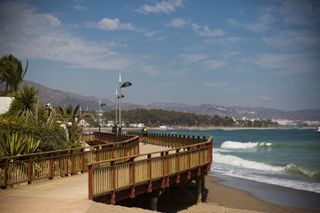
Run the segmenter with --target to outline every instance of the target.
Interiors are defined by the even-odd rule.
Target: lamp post
[[[102,114],[103,110],[102,112],[101,107],[106,105],[106,104],[101,102],[101,97],[99,100],[99,105],[98,116],[98,120],[99,134],[101,131],[102,119],[101,118]]]
[[[126,88],[132,86],[132,83],[128,81],[122,83],[121,76],[121,74],[119,74],[119,82],[117,90],[116,89],[116,97],[119,103],[119,131],[116,131],[120,133],[118,134],[121,135],[122,127],[122,115],[121,113],[122,109],[121,102],[122,104],[121,99],[125,97],[124,96],[122,93],[122,88]],[[119,94],[117,94],[118,90],[119,92]],[[117,115],[116,118],[117,120]]]

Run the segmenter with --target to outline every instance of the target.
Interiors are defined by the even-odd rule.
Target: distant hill
[[[275,109],[259,107],[252,107],[226,106],[206,104],[198,105],[192,105],[165,103],[160,103],[159,102],[148,105],[149,108],[154,108],[158,109],[180,111],[185,112],[189,112],[197,114],[209,115],[213,115],[228,116],[236,117],[259,118],[267,118],[278,119],[299,120],[320,120],[320,110],[308,110],[288,111],[284,111]]]
[[[192,105],[177,103],[156,102],[148,105],[140,105],[128,103],[123,103],[123,110],[129,110],[142,108],[145,109],[160,109],[174,111],[193,113],[201,115],[215,115],[236,117],[259,118],[285,119],[292,120],[309,120],[313,121],[320,120],[320,110],[312,110],[284,111],[275,109],[259,107],[250,107],[228,106],[214,105],[210,104]],[[91,96],[84,96],[77,94],[54,89],[49,88],[37,83],[26,81],[23,83],[29,85],[36,87],[39,91],[41,104],[51,103],[55,106],[74,105],[80,104],[83,109],[96,110],[98,109],[99,98]],[[102,103],[107,105],[102,109],[108,111],[115,109],[115,103],[108,99],[102,99]],[[0,83],[0,90],[4,88]]]
[[[49,88],[39,84],[30,81],[26,81],[22,84],[27,84],[27,85],[35,87],[38,91],[40,96],[40,100],[41,104],[46,105],[44,104],[50,103],[55,106],[59,106],[60,105],[62,106],[75,105],[79,104],[83,109],[97,110],[99,105],[99,98],[98,98],[91,96],[84,96],[77,94]],[[106,105],[104,109],[110,110],[115,107],[114,106],[114,102],[113,102],[108,99],[102,99],[102,103],[105,103]]]

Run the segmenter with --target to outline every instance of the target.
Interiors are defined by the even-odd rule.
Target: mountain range
[[[304,121],[308,120],[313,121],[320,121],[320,110],[312,110],[284,111],[276,109],[257,107],[224,106],[208,104],[192,105],[177,103],[172,103],[156,102],[146,105],[140,105],[128,103],[123,103],[123,109],[126,110],[142,108],[147,109],[160,109],[174,111],[186,112],[198,114],[209,115],[229,116],[236,117],[259,118],[281,119],[294,120],[300,120]],[[99,98],[92,96],[84,96],[77,94],[49,88],[37,83],[26,81],[23,84],[34,86],[39,92],[41,104],[45,105],[46,103],[50,103],[55,106],[62,105],[60,106],[75,105],[79,104],[83,110],[97,110],[99,107]],[[104,103],[103,110],[107,111],[114,110],[115,106],[114,102],[106,98],[101,100]]]

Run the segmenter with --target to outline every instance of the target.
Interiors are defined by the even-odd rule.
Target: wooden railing
[[[163,186],[168,186],[170,177],[175,176],[178,182],[180,173],[185,172],[190,172],[195,169],[201,172],[202,167],[210,168],[212,157],[212,137],[209,137],[207,140],[196,137],[195,141],[199,143],[189,144],[188,140],[186,145],[160,152],[149,153],[140,155],[109,160],[92,163],[88,164],[88,169],[89,199],[92,199],[106,195],[111,195],[111,203],[115,203],[115,192],[124,189],[130,189],[134,193],[135,186],[146,183],[152,184],[152,182],[162,178]],[[154,143],[158,143],[162,144],[166,141],[169,143],[176,141],[173,143],[184,143],[181,139],[181,137],[175,138],[167,136],[169,137],[158,138],[154,137]],[[148,142],[150,142],[151,137],[148,136]]]
[[[112,133],[98,132],[93,133],[95,134],[90,134],[84,135],[82,136],[82,140],[86,142],[89,141],[97,141],[103,144],[111,143],[124,141],[129,139],[133,137],[129,135],[125,135],[117,136],[116,135]]]
[[[120,139],[111,136],[111,134],[105,134],[101,133],[98,135],[86,135],[83,139],[90,142],[90,138],[96,139],[97,137],[102,138],[106,145],[101,145],[55,151],[38,153],[9,157],[0,158],[0,187],[5,188],[10,185],[26,182],[30,183],[35,180],[46,179],[51,179],[56,176],[65,176],[77,174],[79,172],[87,172],[87,164],[103,160],[105,160],[127,156],[131,156],[139,154],[139,136],[125,136],[121,138],[124,141],[118,142],[113,142]],[[110,142],[107,141],[111,138]]]
[[[164,146],[173,148],[178,147],[180,147],[193,144],[202,142],[207,140],[209,138],[206,136],[202,136],[186,135],[174,134],[154,133],[148,133],[146,137],[143,137],[143,134],[139,131],[131,131],[126,133],[134,135],[139,135],[142,142],[143,142],[155,145]]]

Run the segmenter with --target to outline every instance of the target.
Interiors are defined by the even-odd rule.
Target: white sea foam
[[[293,188],[301,190],[310,191],[320,193],[320,182],[309,182],[288,178],[290,179],[285,178],[287,175],[294,174],[312,177],[318,174],[318,172],[310,171],[304,169],[294,164],[289,164],[285,166],[275,166],[260,162],[249,160],[244,159],[236,156],[226,154],[222,154],[218,151],[214,149],[213,164],[211,168],[211,172],[215,173],[219,173],[230,176],[242,178],[259,182]]]
[[[260,147],[271,147],[273,144],[269,142],[246,142],[230,141],[226,141],[222,143],[220,147],[226,149],[250,149]]]
[[[269,171],[280,171],[284,170],[284,167],[278,166],[274,166],[260,162],[252,161],[244,159],[241,158],[236,156],[230,155],[226,155],[218,153],[215,153],[214,156],[214,163],[218,163],[227,164],[244,168],[254,169],[258,170]]]
[[[313,192],[320,193],[320,184],[315,182],[306,182],[298,180],[283,179],[274,177],[259,175],[243,174],[235,172],[218,172],[225,175],[251,180],[262,183],[264,183],[281,186],[301,190]]]

